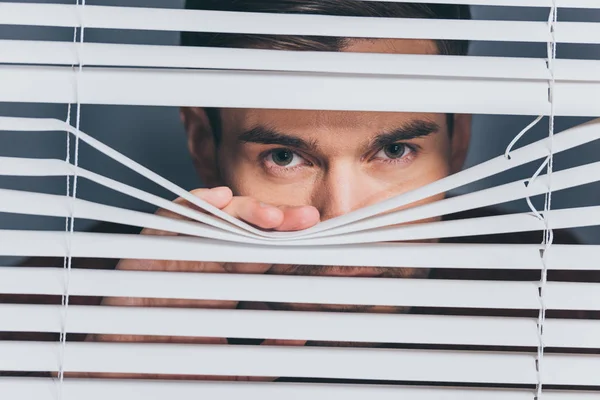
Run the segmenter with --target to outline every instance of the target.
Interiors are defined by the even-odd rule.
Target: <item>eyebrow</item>
[[[239,135],[238,140],[247,143],[255,143],[273,145],[277,145],[295,148],[308,151],[314,151],[317,147],[315,142],[309,142],[295,136],[284,134],[273,129],[262,126],[257,126]],[[428,136],[439,131],[441,126],[433,122],[424,120],[414,120],[390,132],[377,135],[371,142],[371,146],[376,148],[386,146],[400,141],[404,141]]]
[[[287,147],[291,147],[307,151],[316,149],[316,143],[306,141],[300,138],[290,135],[284,134],[263,126],[257,126],[241,134],[238,138],[241,142],[277,145]]]
[[[425,137],[438,132],[440,130],[440,126],[434,122],[423,120],[414,120],[390,132],[377,135],[372,141],[371,146],[377,148],[393,144],[397,142],[402,141]]]

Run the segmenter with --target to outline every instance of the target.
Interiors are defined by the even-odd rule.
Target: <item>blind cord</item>
[[[538,351],[536,363],[537,375],[537,379],[536,400],[541,400],[543,389],[543,362],[545,346],[544,339],[544,327],[546,315],[546,307],[544,295],[546,288],[550,249],[553,242],[553,231],[550,226],[549,215],[552,203],[552,184],[553,162],[553,139],[555,127],[555,110],[554,106],[555,82],[555,78],[554,67],[555,63],[557,46],[555,32],[557,21],[558,10],[556,0],[553,0],[549,15],[548,23],[550,31],[550,40],[547,45],[548,59],[548,68],[550,73],[549,88],[548,92],[550,105],[549,126],[549,155],[545,162],[547,165],[548,190],[545,197],[544,212],[544,225],[545,227],[543,241],[544,249],[541,255],[542,259],[542,267],[539,291],[540,312],[538,318]],[[542,168],[538,169],[538,175],[543,167],[543,163]]]
[[[75,222],[75,215],[74,211],[75,203],[74,201],[70,203],[70,216],[66,218],[65,229],[67,232],[67,255],[64,259],[63,267],[65,271],[64,291],[61,302],[63,311],[60,338],[59,380],[59,399],[63,400],[64,374],[64,367],[67,333],[66,326],[69,302],[69,287],[71,274],[72,260],[71,248]],[[80,34],[79,39],[81,46],[76,47],[78,65],[78,69],[75,73],[76,109],[76,132],[80,129],[81,110],[79,77],[82,72],[83,65],[80,54],[80,50],[84,41],[84,25],[82,15],[83,9],[79,7],[80,1],[76,0],[76,4],[78,10]],[[78,169],[79,159],[79,135],[75,135],[74,163],[72,196],[73,200],[77,198]],[[70,133],[67,131],[67,152],[66,161],[70,164]],[[69,102],[67,114],[67,124],[71,123],[71,105]],[[67,197],[70,197],[70,177],[67,175]],[[77,43],[77,33],[78,27],[74,28],[73,42]],[[81,6],[85,7],[85,0],[81,0]]]
[[[509,160],[511,159],[510,154],[512,150],[512,149],[521,138],[530,130],[535,126],[542,120],[544,116],[540,115],[531,123],[526,127],[518,134],[516,135],[507,147],[505,153],[505,158]]]

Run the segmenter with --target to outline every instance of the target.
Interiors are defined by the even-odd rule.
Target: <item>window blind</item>
[[[598,271],[599,246],[552,244],[552,230],[600,225],[599,205],[552,210],[550,193],[600,181],[600,164],[596,162],[553,172],[553,155],[582,148],[600,138],[600,119],[554,134],[553,119],[559,116],[600,117],[600,60],[556,59],[555,47],[561,43],[600,44],[600,23],[557,21],[561,8],[600,9],[596,0],[463,0],[461,4],[545,8],[549,22],[406,19],[162,9],[76,4],[0,3],[0,24],[79,29],[79,37],[72,42],[0,40],[0,102],[286,109],[501,114],[547,117],[551,121],[549,137],[524,146],[517,144],[495,158],[415,190],[296,232],[266,232],[232,217],[80,129],[80,108],[74,126],[61,120],[0,115],[0,130],[22,135],[42,132],[63,141],[65,131],[75,140],[76,158],[67,160],[15,157],[5,145],[0,158],[0,175],[27,178],[72,177],[75,187],[66,195],[0,188],[0,212],[68,219],[67,231],[0,230],[0,256],[65,257],[65,264],[49,267],[0,267],[0,295],[61,296],[63,305],[0,303],[0,332],[61,334],[59,340],[0,340],[0,394],[3,398],[52,400],[103,399],[234,398],[374,398],[518,400],[522,399],[583,400],[600,397],[600,320],[575,315],[600,311],[600,288],[594,280],[547,281],[547,271]],[[530,58],[306,52],[258,49],[202,48],[85,42],[85,29],[144,30],[345,37],[469,40],[547,43],[547,58]],[[502,271],[533,270],[540,277],[533,282],[501,279],[402,279],[108,270],[72,267],[72,258],[97,258],[282,264],[368,266]],[[224,309],[144,307],[69,304],[70,296],[350,305],[387,306],[443,310],[425,315]],[[327,347],[76,341],[73,335],[123,335],[294,340],[401,344],[395,348]],[[197,207],[192,209],[80,166],[77,155],[80,141]],[[180,219],[116,207],[76,197],[77,181],[86,180],[186,218]],[[411,204],[533,162],[541,166],[535,174],[510,183],[408,208]],[[545,232],[541,244],[459,243],[413,243],[433,239],[480,236],[534,231]],[[513,201],[528,202],[532,209],[526,213],[422,223],[414,222]],[[78,218],[172,232],[178,237],[80,232],[72,226]],[[285,377],[313,380],[307,383],[150,380],[151,375]],[[145,379],[74,378],[69,373],[152,374]],[[545,209],[535,209],[530,198],[546,195]],[[547,310],[570,313],[567,319],[546,315]],[[522,311],[523,316],[506,316],[505,310]],[[428,0],[433,4],[454,4],[449,0]],[[527,130],[506,133],[519,139]],[[48,378],[26,375],[46,371]],[[468,310],[457,316],[444,310]]]

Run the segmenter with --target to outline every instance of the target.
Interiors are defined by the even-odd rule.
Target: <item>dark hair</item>
[[[185,9],[192,9],[229,11],[275,13],[314,14],[373,17],[404,18],[471,19],[469,6],[461,5],[426,4],[364,1],[356,0],[186,0]],[[337,37],[236,34],[189,32],[182,32],[181,37],[181,45],[186,46],[264,48],[269,49],[308,51],[339,51],[347,45],[349,39]],[[439,53],[445,55],[467,55],[469,45],[468,41],[438,40],[436,43]],[[218,109],[208,107],[206,111],[218,142],[221,128],[221,123]],[[453,115],[448,115],[448,130],[452,134],[453,126]]]

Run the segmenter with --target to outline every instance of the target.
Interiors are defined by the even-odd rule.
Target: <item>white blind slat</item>
[[[542,379],[545,384],[566,385],[581,385],[596,386],[600,385],[600,374],[597,373],[600,369],[600,358],[596,354],[582,355],[576,356],[561,354],[546,354],[544,357],[544,367]]]
[[[469,5],[492,6],[525,7],[552,7],[552,0],[427,0],[427,3],[432,4],[460,4]],[[594,0],[561,0],[559,4],[561,8],[600,8],[600,5]],[[424,0],[360,0],[364,1],[393,2],[398,3],[420,3]]]
[[[361,304],[365,305],[476,308],[534,309],[538,307],[537,282],[516,282],[404,279],[344,277],[211,274],[127,271],[118,270],[114,271],[72,269],[69,290],[72,295],[83,296],[167,298],[200,300],[204,299],[294,303],[335,304]],[[61,295],[64,291],[63,269],[57,268],[0,267],[0,293]],[[552,301],[552,308],[559,308],[564,302],[569,306],[578,306],[568,301],[572,292],[581,293],[579,299],[592,297],[598,291],[598,285],[570,283],[549,291],[549,297]],[[600,311],[600,301],[590,304]],[[552,288],[558,283],[549,283],[547,287]]]
[[[75,81],[79,82],[79,99],[82,104],[231,107],[236,108],[275,108],[320,110],[438,112],[542,115],[550,113],[547,101],[547,83],[540,81],[514,81],[492,80],[484,82],[465,79],[441,80],[433,78],[411,78],[376,76],[365,76],[248,71],[178,70],[87,68],[74,81],[71,67],[26,67],[0,66],[0,79],[8,84],[0,94],[0,101],[56,103],[75,102]],[[593,115],[598,107],[575,98],[572,104],[557,108],[557,114]],[[594,96],[594,85],[581,83],[580,96]],[[366,96],[350,96],[350,92],[363,92]],[[461,90],[464,95],[457,98],[455,90]],[[396,93],[411,93],[411,96],[397,96]]]
[[[76,306],[71,304],[65,330],[71,333],[205,337],[228,337],[266,339],[396,343],[505,346],[538,346],[536,319],[516,318],[473,317],[352,313],[289,312],[283,311],[225,310],[87,306]],[[61,306],[29,305],[11,304],[0,306],[0,331],[27,332],[60,332],[62,319]],[[561,339],[559,347],[592,347],[599,344],[600,338],[594,341],[591,337],[592,333],[600,331],[600,322],[589,321],[586,325],[592,330],[586,341],[580,344],[568,334],[563,337],[551,336],[555,341]],[[570,324],[558,323],[551,333],[564,333]]]
[[[541,269],[540,245],[440,244],[358,244],[349,246],[259,246],[240,244],[231,245],[227,243],[196,238],[75,232],[70,238],[72,245],[71,253],[74,257],[196,261],[262,263],[278,263],[287,264],[292,257],[298,264],[321,265],[373,266],[373,258],[365,257],[366,249],[378,249],[377,264],[382,267],[399,265],[418,268]],[[67,254],[65,232],[0,230],[0,254],[10,256],[30,256],[63,257]],[[550,269],[598,270],[593,260],[599,255],[600,247],[592,245],[555,245],[550,250],[553,257],[549,264]],[[28,245],[33,241],[37,243],[35,247]],[[384,256],[385,252],[389,252],[389,257]]]
[[[84,43],[14,40],[0,40],[0,62],[12,63],[63,65],[72,65],[80,62],[87,67],[98,66],[189,68],[282,71],[340,73],[390,75],[480,78],[549,80],[550,75],[544,59],[526,58],[396,54],[367,54],[343,52],[326,52],[270,50],[266,49],[190,47],[91,43]],[[600,61],[560,59],[555,61],[554,76],[556,80],[583,81],[600,81]]]
[[[102,372],[258,376],[276,376],[355,379],[373,379],[436,382],[510,383],[529,384],[535,383],[535,355],[515,353],[486,353],[451,351],[428,351],[385,349],[301,347],[151,344],[137,343],[102,343],[77,342],[65,344],[65,372]],[[0,370],[19,371],[53,371],[58,369],[58,351],[61,343],[43,342],[16,342],[0,342],[0,350],[4,356],[0,360]],[[566,357],[571,367],[578,369],[581,356]],[[577,380],[596,381],[600,378],[586,374]],[[552,356],[547,356],[550,365]]]
[[[389,76],[312,73],[208,70],[173,70],[110,68],[87,68],[75,79],[73,70],[69,67],[0,66],[0,79],[7,83],[0,94],[0,101],[55,103],[75,102],[75,81],[79,82],[81,104],[104,104],[160,106],[183,106],[249,108],[269,108],[358,111],[388,111],[525,115],[548,115],[547,85],[544,81],[461,78],[444,79],[396,77]],[[556,102],[556,116],[600,116],[600,107],[595,100],[599,95],[598,83],[557,81],[556,86],[557,94],[569,100]],[[411,96],[397,96],[396,93],[411,93]],[[350,96],[358,91],[366,96]],[[292,91],[296,96],[285,96]]]
[[[581,348],[600,349],[600,321],[596,320],[578,320],[556,319],[546,319],[544,325],[544,344],[548,347],[562,347]]]
[[[366,249],[378,249],[377,264],[382,267],[399,265],[418,268],[516,269],[541,269],[540,245],[450,244],[361,244],[349,246],[259,246],[240,244],[230,245],[226,243],[196,238],[75,232],[70,238],[72,245],[71,253],[73,257],[196,261],[263,263],[288,263],[291,257],[299,264],[320,265],[374,266],[373,258],[365,257]],[[0,230],[0,254],[10,256],[30,256],[63,257],[67,254],[65,232]],[[553,257],[549,262],[549,269],[584,270],[598,270],[593,260],[599,255],[600,247],[592,245],[556,245],[549,249]],[[28,245],[33,241],[37,243],[35,247]],[[389,257],[384,256],[385,252],[389,252]],[[232,253],[232,248],[240,251]]]
[[[350,348],[199,345],[148,344],[140,343],[76,343],[66,343],[65,356],[65,372],[99,372],[219,375],[261,376],[286,376],[320,378],[371,379],[435,382],[455,382],[532,384],[537,382],[535,371],[535,355],[521,353],[440,351]],[[600,377],[597,372],[600,367],[600,358],[586,355],[545,354],[542,379],[545,384],[570,385],[599,385]],[[15,342],[0,342],[0,349],[4,355],[0,360],[0,369],[12,371],[58,371],[58,354],[60,343],[44,342]],[[203,363],[197,360],[210,360]]]
[[[199,398],[224,399],[242,398],[253,400],[278,400],[283,399],[306,400],[322,400],[334,398],[341,398],[349,400],[362,400],[366,398],[375,398],[383,400],[396,400],[401,397],[417,400],[532,400],[532,391],[524,390],[471,389],[375,385],[311,384],[240,382],[208,382],[119,380],[99,380],[65,379],[63,389],[63,400],[104,400],[108,398],[119,400],[195,400]],[[56,383],[52,379],[34,378],[0,378],[0,394],[12,400],[55,400]],[[545,395],[554,400],[595,400],[589,394],[578,392],[549,393]]]
[[[373,266],[374,260],[366,250],[377,251],[377,267],[394,266],[424,268],[459,268],[540,269],[542,265],[539,252],[542,247],[538,245],[493,245],[479,244],[475,245],[431,244],[360,244],[349,246],[260,246],[239,243],[234,245],[223,242],[197,238],[115,234],[68,232],[0,230],[0,254],[9,256],[54,257],[63,257],[67,255],[67,243],[71,243],[70,254],[74,257],[223,262],[288,264],[292,258],[298,264],[321,265]],[[567,268],[597,268],[590,259],[583,258],[585,254],[598,257],[599,246],[554,246],[552,252],[558,254],[552,265]],[[586,251],[577,251],[583,247]],[[30,246],[33,241],[37,246]]]
[[[545,291],[545,300],[546,306],[550,309],[583,310],[600,310],[600,296],[598,296],[600,288],[597,283],[589,283],[551,282],[547,284]],[[574,263],[574,269],[577,269],[576,263]]]
[[[390,306],[521,309],[534,309],[538,308],[537,282],[521,282],[400,279],[341,277],[200,274],[159,272],[84,270],[71,270],[70,292],[75,296],[129,297],[230,300],[293,303],[338,304],[354,304]],[[25,294],[60,295],[64,292],[63,283],[64,270],[57,268],[0,267],[0,293]],[[547,282],[545,300],[548,309],[563,310],[600,310],[600,299],[597,295],[600,285],[596,283],[564,282]]]

